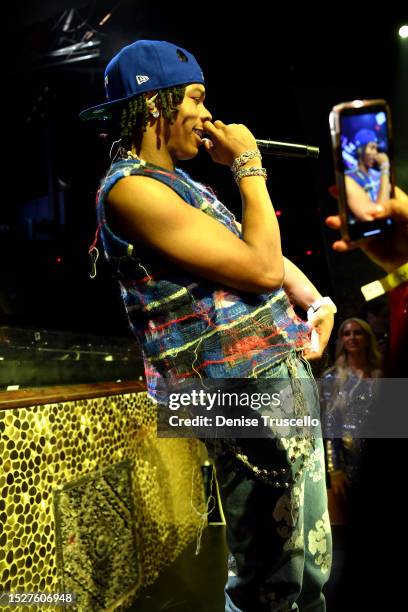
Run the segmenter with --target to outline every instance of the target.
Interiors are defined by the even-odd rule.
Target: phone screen
[[[344,195],[344,209],[347,225],[348,235],[351,240],[356,240],[373,236],[389,229],[392,225],[392,219],[374,220],[372,214],[377,205],[393,196],[393,179],[391,141],[391,136],[388,106],[384,103],[376,105],[366,102],[360,107],[347,107],[342,109],[339,115],[339,143],[340,152],[339,161],[342,184],[341,190]]]

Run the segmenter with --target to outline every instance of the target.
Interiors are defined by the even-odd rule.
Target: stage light
[[[404,25],[400,27],[399,32],[398,32],[400,37],[404,39],[407,38],[408,38],[408,25]]]
[[[101,27],[102,26],[111,18],[112,14],[111,12],[108,12],[101,20],[98,25]]]
[[[64,32],[68,32],[71,26],[71,25],[74,15],[75,12],[73,8],[69,9],[68,9],[64,12],[65,18],[62,28],[63,33]]]
[[[99,48],[101,41],[97,35],[97,31],[83,19],[76,9],[66,9],[54,28],[55,33],[53,37],[56,48],[50,50],[44,54],[43,58],[37,68],[46,68],[61,65],[82,62],[100,57],[101,52]]]
[[[70,56],[74,54],[88,53],[90,48],[93,48],[100,45],[102,43],[98,40],[93,40],[95,41],[80,42],[52,51],[48,55],[49,57]],[[93,50],[90,52],[94,52]]]

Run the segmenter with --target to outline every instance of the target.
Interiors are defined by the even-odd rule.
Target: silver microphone
[[[256,139],[257,144],[259,149],[263,154],[281,157],[318,158],[319,154],[319,148],[317,147],[304,144],[290,143],[267,140],[260,140]]]

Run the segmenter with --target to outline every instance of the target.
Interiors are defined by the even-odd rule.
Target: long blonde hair
[[[381,376],[382,358],[381,354],[378,348],[376,337],[370,325],[365,321],[356,317],[352,317],[343,321],[339,328],[336,346],[335,363],[335,367],[341,370],[347,369],[348,365],[348,359],[347,352],[344,346],[343,336],[343,332],[346,325],[351,322],[355,322],[359,325],[363,332],[367,341],[366,352],[366,359],[369,373],[371,377],[376,377]]]

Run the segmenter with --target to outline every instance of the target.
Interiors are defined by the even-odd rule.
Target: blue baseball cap
[[[204,84],[203,72],[193,55],[181,47],[165,41],[145,40],[139,40],[121,49],[115,56],[114,56],[105,69],[104,79],[107,102],[84,110],[79,115],[81,119],[86,120],[94,119],[105,120],[112,119],[115,109],[131,98],[143,93],[179,85],[195,83]]]
[[[367,145],[370,142],[378,142],[378,139],[376,134],[373,130],[367,129],[360,129],[355,135],[354,141],[356,146],[358,147],[363,145]]]

